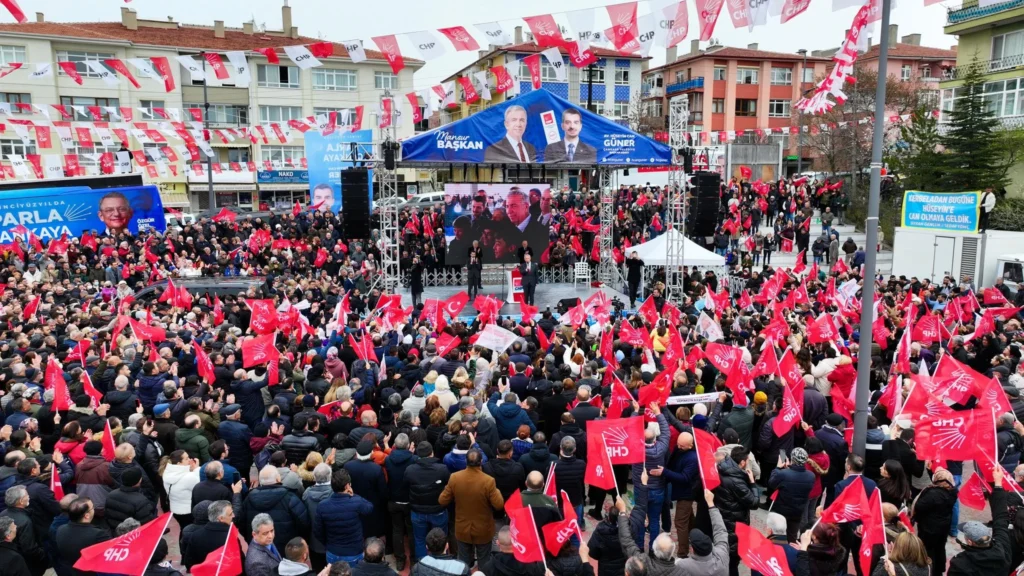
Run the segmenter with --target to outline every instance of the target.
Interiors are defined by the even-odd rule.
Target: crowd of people
[[[147,576],[174,576],[223,558],[233,537],[244,539],[242,567],[249,576],[387,576],[409,569],[413,575],[569,576],[736,576],[742,562],[759,574],[908,576],[943,575],[949,538],[958,537],[962,550],[948,562],[950,574],[1007,574],[1024,560],[1024,508],[1020,504],[1024,371],[1021,320],[1003,283],[980,291],[967,279],[867,279],[832,258],[782,271],[765,262],[732,291],[714,275],[687,269],[687,291],[667,302],[656,273],[640,308],[621,311],[596,295],[579,304],[583,314],[459,315],[468,298],[440,308],[372,290],[383,239],[347,240],[340,215],[319,212],[273,214],[269,219],[205,220],[165,234],[86,235],[55,251],[19,239],[4,246],[0,285],[0,384],[4,423],[0,433],[0,573],[22,576],[93,574],[96,568],[76,568],[85,551],[137,536],[146,524],[169,512],[178,529],[160,538],[143,566]],[[723,225],[756,236],[760,224],[805,229],[796,205],[845,210],[818,182],[783,181],[770,186],[732,181],[723,188]],[[625,188],[616,196],[615,258],[664,229],[665,190]],[[415,294],[425,267],[445,266],[439,208],[402,215],[401,256]],[[595,193],[561,194],[546,203],[554,243],[591,249],[599,206]],[[871,357],[871,405],[864,456],[850,451],[857,358]],[[602,425],[643,420],[643,456],[629,463],[611,463]],[[263,277],[246,295],[190,293],[176,272]],[[981,430],[984,410],[996,415],[990,439],[981,431],[950,449],[935,435],[936,419],[969,420]],[[875,280],[879,295],[872,348],[859,347],[860,288]],[[968,481],[991,511],[991,522],[957,522]],[[528,506],[543,556],[530,562],[523,529],[509,520]],[[477,343],[487,323],[516,335],[509,347],[494,351]],[[880,502],[879,522],[862,506],[852,518],[835,511],[854,497]],[[762,536],[749,530],[756,509],[768,509]],[[592,479],[608,473],[614,477],[603,489]],[[172,282],[146,294],[147,285],[169,278]],[[404,226],[412,217],[428,226]]]

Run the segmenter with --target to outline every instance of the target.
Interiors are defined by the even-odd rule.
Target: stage
[[[592,288],[589,284],[555,283],[539,283],[536,288],[534,301],[540,312],[550,308],[552,312],[557,314],[556,308],[560,300],[568,298],[577,298],[584,300],[599,290],[603,291],[610,299],[617,298],[628,308],[629,304],[627,295],[607,287],[601,288]],[[500,310],[501,315],[516,317],[520,316],[520,306],[516,303],[507,303],[507,286],[485,284],[479,294],[493,296],[506,302]],[[467,289],[466,285],[448,286],[426,287],[422,295],[422,299],[446,299]],[[460,315],[460,319],[470,323],[475,318],[477,312],[471,299]],[[411,303],[411,293],[408,288],[402,287],[397,291],[402,297],[403,306]]]

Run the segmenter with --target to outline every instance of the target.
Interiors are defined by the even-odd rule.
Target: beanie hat
[[[141,481],[142,477],[142,473],[140,469],[132,467],[134,468],[128,468],[121,474],[122,486],[129,487],[133,487]]]
[[[690,531],[689,539],[695,555],[700,556],[706,556],[712,553],[713,545],[712,541],[700,528],[696,528]]]
[[[792,463],[798,465],[805,464],[808,458],[808,455],[805,449],[797,447],[799,448],[794,448],[790,455],[790,459]]]
[[[368,459],[371,454],[373,450],[374,444],[371,440],[363,440],[358,443],[356,451],[358,456],[363,460]]]
[[[767,395],[761,391],[757,391],[754,396],[754,404],[766,404],[767,400]]]
[[[843,416],[837,413],[830,413],[826,418],[826,423],[830,426],[835,427],[839,426],[843,424],[845,420]]]

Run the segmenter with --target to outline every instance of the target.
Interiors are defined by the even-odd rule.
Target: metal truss
[[[670,236],[667,240],[666,266],[665,271],[666,299],[680,304],[685,293],[686,281],[684,274],[686,227],[687,190],[689,185],[687,177],[683,170],[683,160],[681,152],[688,148],[687,133],[689,113],[688,98],[685,94],[672,98],[669,102],[669,124],[668,135],[673,159],[668,180],[666,230],[675,228],[680,234]]]
[[[600,260],[598,266],[598,280],[606,286],[619,290],[624,282],[620,272],[614,261],[613,254],[613,225],[616,217],[615,198],[617,191],[616,172],[606,168],[598,168],[598,183],[600,198],[600,226],[598,238]]]
[[[387,200],[398,197],[397,175],[395,170],[387,168],[385,162],[386,149],[393,144],[396,164],[400,153],[396,135],[396,124],[398,120],[398,105],[393,100],[391,121],[388,127],[380,129],[382,142],[375,156],[374,168],[379,191],[378,211],[381,241],[381,274],[374,277],[370,289],[377,288],[393,293],[400,284],[401,276],[399,257],[399,202]],[[384,109],[383,100],[393,98],[389,90],[385,90],[381,97],[381,103],[377,116],[378,127],[380,126]]]

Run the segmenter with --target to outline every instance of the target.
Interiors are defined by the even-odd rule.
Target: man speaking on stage
[[[534,295],[538,279],[538,268],[537,264],[533,262],[531,254],[524,254],[525,261],[519,267],[519,271],[521,275],[521,281],[523,289],[525,303],[529,305],[534,305]]]

